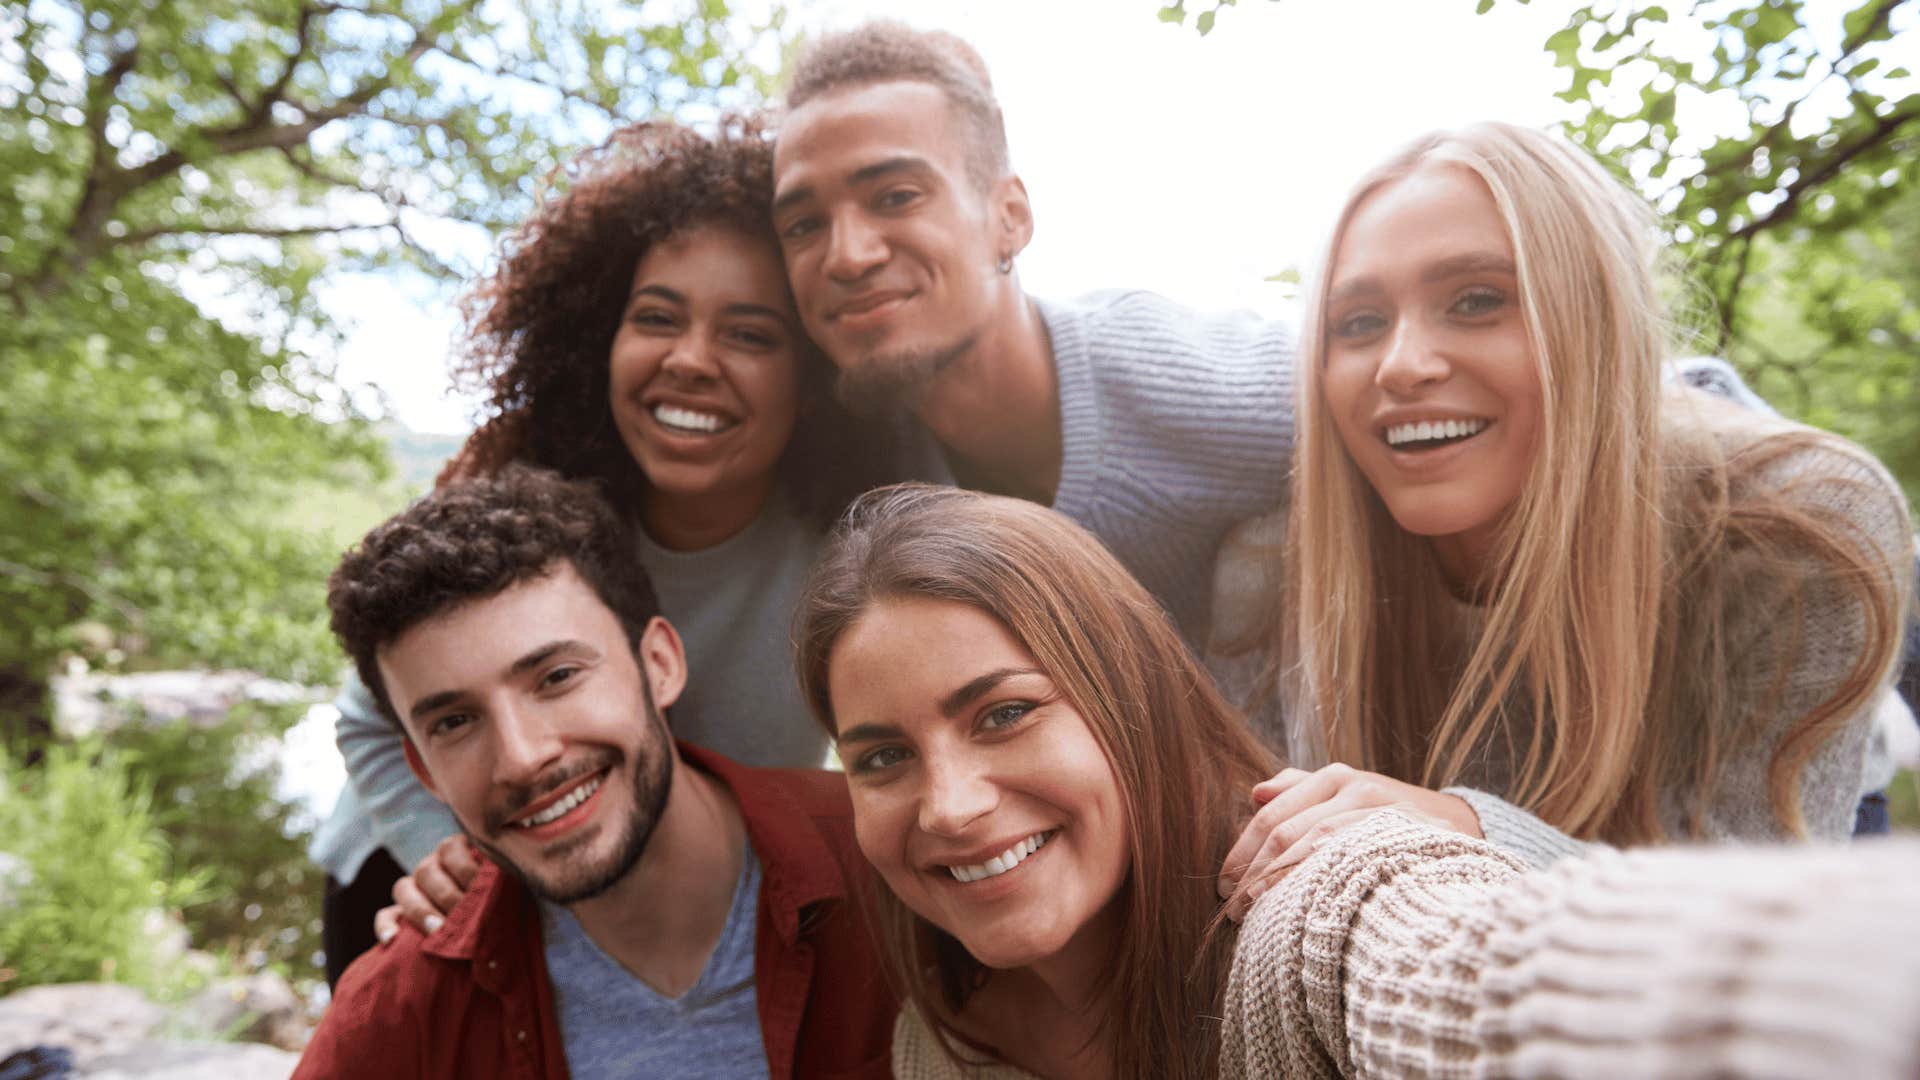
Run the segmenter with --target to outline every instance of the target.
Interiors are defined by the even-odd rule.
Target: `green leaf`
[[[1214,27],[1216,12],[1211,10],[1201,13],[1196,20],[1196,30],[1202,36],[1208,35]]]
[[[1176,0],[1178,1],[1160,9],[1157,14],[1160,22],[1167,23],[1183,23],[1185,18],[1184,0]]]
[[[1483,15],[1490,11],[1494,6],[1496,0],[1479,0],[1476,9],[1476,15]]]

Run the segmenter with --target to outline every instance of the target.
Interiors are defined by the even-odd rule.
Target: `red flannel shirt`
[[[566,1080],[568,1073],[534,898],[511,876],[488,863],[437,934],[425,938],[409,926],[350,966],[294,1074],[295,1078],[411,1077],[468,1080]],[[682,742],[681,759],[720,780],[739,804],[762,874],[754,949],[758,1013],[772,1078],[888,1077],[891,1030],[897,1011],[851,893],[869,872],[854,843],[845,780],[830,772],[749,768]]]

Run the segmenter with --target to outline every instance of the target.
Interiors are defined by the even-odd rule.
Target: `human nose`
[[[972,823],[990,812],[997,806],[998,789],[984,764],[974,754],[954,753],[938,756],[929,754],[925,768],[926,784],[921,802],[919,820],[920,828],[931,834],[950,837],[959,835]]]
[[[712,347],[706,335],[695,329],[691,329],[677,338],[662,363],[662,371],[685,382],[697,382],[717,377],[717,367]]]
[[[532,710],[507,704],[496,710],[493,728],[496,746],[495,780],[509,784],[523,784],[538,776],[561,757],[563,747],[554,729]]]
[[[831,223],[825,270],[835,280],[845,282],[857,281],[888,260],[887,246],[879,230],[857,213],[849,213]]]
[[[1416,318],[1402,318],[1395,324],[1374,380],[1379,387],[1397,396],[1408,396],[1425,385],[1442,381],[1450,374],[1450,366],[1433,333]]]

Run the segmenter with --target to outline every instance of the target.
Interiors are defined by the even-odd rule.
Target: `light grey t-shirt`
[[[661,1077],[737,1080],[768,1077],[769,1073],[758,1015],[754,973],[754,949],[761,871],[750,844],[744,849],[743,868],[720,940],[696,984],[681,998],[665,997],[634,976],[593,943],[566,907],[540,902],[546,961],[555,999],[563,1045],[571,1075],[583,1078],[628,1078]]]
[[[639,554],[665,613],[683,640],[691,674],[686,689],[668,713],[674,735],[750,766],[819,768],[825,761],[829,742],[804,705],[793,670],[791,629],[795,608],[811,566],[825,543],[820,528],[795,513],[783,493],[775,492],[753,524],[712,548],[691,552],[671,551],[642,535]]]

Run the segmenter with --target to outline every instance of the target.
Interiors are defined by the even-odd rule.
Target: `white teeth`
[[[969,883],[1002,874],[1018,865],[1035,852],[1051,838],[1052,831],[1033,835],[1015,844],[1006,851],[980,864],[948,866],[948,870],[957,881]]]
[[[603,775],[581,785],[558,802],[538,813],[519,820],[516,824],[522,827],[533,827],[556,820],[582,803],[594,793],[604,780]]]
[[[1487,427],[1491,421],[1485,419],[1411,422],[1393,425],[1386,429],[1385,438],[1389,445],[1398,446],[1406,443],[1442,439],[1455,439],[1476,434]]]
[[[697,411],[665,403],[653,407],[652,414],[656,420],[664,426],[678,430],[700,433],[714,433],[732,425],[732,421],[716,414]]]

